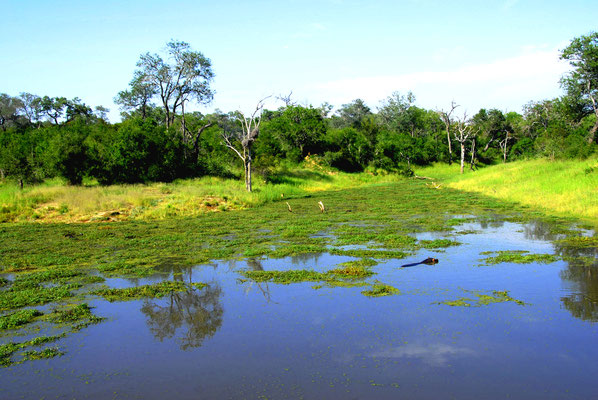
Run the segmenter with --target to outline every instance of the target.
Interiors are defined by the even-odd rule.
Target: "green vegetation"
[[[20,290],[13,290],[13,289],[0,292],[0,311],[30,306],[40,305],[56,301],[73,296],[72,289],[78,287],[74,285],[70,284],[69,285],[46,288],[31,288]]]
[[[560,260],[560,257],[552,254],[527,254],[527,251],[500,251],[496,252],[483,252],[479,254],[486,255],[495,254],[497,255],[483,259],[484,265],[493,265],[501,263],[517,263],[521,264],[536,263],[541,263],[548,264]]]
[[[50,358],[64,354],[60,352],[55,348],[51,348],[45,349],[40,352],[30,350],[21,354],[25,355],[21,361],[15,361],[11,358],[16,351],[33,346],[39,346],[46,343],[53,342],[61,338],[63,336],[41,336],[28,341],[19,343],[11,342],[0,345],[0,367],[6,367],[15,364],[19,364],[27,360],[46,358]]]
[[[14,329],[27,324],[33,321],[37,317],[44,314],[38,310],[34,309],[24,309],[13,313],[2,316],[0,316],[0,330]]]
[[[593,192],[592,188],[598,187],[598,160],[595,156],[584,160],[552,160],[546,159],[522,160],[480,169],[473,172],[468,171],[463,175],[459,175],[457,166],[452,166],[437,164],[432,167],[417,169],[417,173],[425,176],[434,178],[437,182],[442,182],[442,188],[451,188],[485,195],[491,197],[532,207],[545,213],[561,216],[574,216],[586,219],[598,225],[598,196]]]
[[[399,290],[389,285],[378,283],[372,285],[371,290],[367,290],[360,292],[364,295],[370,297],[379,297],[393,295],[401,293]]]
[[[119,301],[123,301],[144,298],[160,298],[169,295],[174,292],[186,291],[191,287],[202,289],[206,285],[202,283],[193,283],[189,285],[179,281],[164,281],[159,283],[151,285],[146,285],[122,289],[104,288],[93,291],[92,294],[98,295],[103,297],[110,302]]]
[[[103,319],[92,314],[90,307],[86,303],[82,303],[73,307],[61,310],[55,310],[50,317],[50,320],[56,323],[71,323],[80,321],[87,320],[92,323],[96,323],[102,321]]]
[[[493,291],[491,295],[485,294],[478,291],[463,290],[469,293],[475,297],[475,300],[467,297],[462,297],[455,300],[450,300],[434,303],[437,304],[442,304],[455,307],[478,307],[495,303],[513,302],[519,305],[525,305],[525,303],[510,296],[507,291]]]

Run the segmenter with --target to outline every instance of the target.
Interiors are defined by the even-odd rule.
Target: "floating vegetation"
[[[41,271],[20,274],[16,277],[11,288],[13,290],[36,288],[40,287],[42,283],[48,282],[59,283],[66,283],[71,278],[81,275],[82,271],[76,271],[72,269],[50,269]]]
[[[328,252],[333,255],[341,255],[346,256],[366,258],[381,259],[399,259],[407,257],[409,254],[405,252],[401,251],[393,251],[371,250],[357,249],[345,250],[337,248],[333,248]]]
[[[370,290],[366,290],[361,292],[363,295],[371,297],[379,297],[393,295],[400,294],[400,291],[392,286],[385,284],[379,283],[375,283],[377,284],[372,285]]]
[[[510,296],[508,291],[492,291],[492,295],[485,294],[479,291],[463,290],[472,295],[474,299],[467,297],[462,297],[455,300],[450,300],[433,303],[436,304],[442,304],[455,307],[478,307],[495,303],[513,302],[519,305],[526,305],[523,301],[514,298]]]
[[[453,240],[447,239],[436,239],[434,240],[420,240],[418,243],[419,246],[423,248],[429,249],[446,248],[454,246],[458,246],[462,244],[461,243]]]
[[[571,236],[564,239],[558,240],[557,243],[562,246],[578,248],[598,248],[598,236],[589,237],[583,236]]]
[[[50,320],[55,323],[71,323],[86,320],[90,323],[96,323],[101,322],[104,318],[99,317],[95,315],[91,312],[91,308],[85,303],[69,308],[61,310],[55,310],[50,316]]]
[[[60,351],[59,349],[54,347],[49,347],[51,348],[46,348],[40,351],[34,350],[25,351],[23,354],[23,361],[35,360],[44,359],[54,358],[55,357],[64,355],[65,353]]]
[[[33,288],[22,290],[14,290],[14,287],[4,291],[0,291],[0,310],[6,310],[19,308],[29,306],[34,306],[56,301],[73,296],[72,290],[80,286],[72,284],[66,284],[68,285],[47,288],[43,287],[37,288]]]
[[[190,287],[201,289],[207,285],[203,283],[193,283],[189,285],[179,281],[165,281],[151,285],[146,285],[120,289],[110,288],[106,287],[92,292],[92,294],[98,295],[103,297],[110,302],[119,301],[123,301],[144,298],[159,298],[164,297],[174,292],[180,292],[188,290]]]
[[[12,360],[12,357],[15,352],[22,349],[33,346],[38,346],[46,343],[53,342],[63,337],[65,335],[59,335],[57,336],[41,336],[28,341],[19,343],[11,342],[0,345],[0,366],[9,366],[15,364],[19,364],[27,360],[30,360],[44,358],[51,358],[65,353],[56,354],[57,349],[50,350],[45,353],[46,349],[42,350],[41,352],[29,351],[23,353],[24,357],[21,361],[16,361]],[[50,357],[53,353],[54,355]]]
[[[0,330],[14,329],[27,324],[33,321],[37,317],[43,315],[43,313],[35,309],[24,309],[4,316],[0,316]]]
[[[9,280],[3,277],[0,277],[0,287],[2,287],[7,285],[11,282]]]
[[[250,279],[256,282],[271,282],[281,284],[287,284],[303,282],[313,282],[326,281],[331,279],[330,275],[326,273],[322,273],[311,270],[296,270],[282,271],[273,270],[269,271],[241,271],[241,274]]]
[[[495,252],[482,252],[481,255],[497,254],[494,256],[488,257],[482,260],[485,265],[493,265],[501,263],[517,263],[521,264],[536,263],[542,263],[546,264],[555,262],[561,259],[559,256],[551,254],[528,254],[528,251],[499,251]]]

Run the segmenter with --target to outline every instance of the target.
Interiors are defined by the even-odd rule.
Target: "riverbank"
[[[471,171],[467,168],[463,175],[459,175],[459,165],[455,163],[451,166],[440,163],[430,167],[416,169],[416,175],[431,177],[437,186],[478,193],[491,197],[532,207],[551,215],[581,218],[598,226],[598,158],[594,157],[586,160],[575,160],[553,161],[546,159],[528,160],[490,166]]]

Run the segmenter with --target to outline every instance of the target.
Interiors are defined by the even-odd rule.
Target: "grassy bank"
[[[40,185],[32,186],[19,190],[16,184],[9,182],[0,183],[0,222],[24,222],[28,221],[49,222],[95,222],[121,220],[156,220],[180,216],[197,216],[207,212],[245,209],[274,201],[285,201],[292,198],[302,197],[321,191],[353,188],[384,183],[395,182],[403,178],[393,175],[349,174],[323,168],[313,164],[293,169],[281,169],[270,175],[267,183],[263,178],[256,176],[254,183],[254,192],[250,193],[246,191],[242,180],[207,177],[177,181],[170,183],[159,183],[127,185],[100,186],[93,182],[80,186],[68,186],[58,179],[48,181]]]
[[[551,161],[547,159],[539,159],[500,164],[479,169],[473,172],[467,169],[465,174],[459,175],[459,164],[448,165],[438,164],[432,167],[417,169],[416,174],[433,178],[443,188],[447,187],[465,191],[479,193],[503,200],[512,201],[538,209],[553,215],[578,217],[598,224],[598,158],[584,160]]]

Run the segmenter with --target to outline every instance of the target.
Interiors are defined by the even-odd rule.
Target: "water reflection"
[[[184,350],[189,348],[201,346],[204,340],[213,336],[222,325],[223,309],[220,303],[220,298],[222,291],[218,283],[213,282],[201,289],[190,287],[187,291],[171,293],[165,304],[163,299],[159,301],[155,300],[146,300],[140,310],[147,318],[147,325],[154,336],[161,341],[167,338],[172,338],[179,332],[177,339],[180,343],[180,348]]]
[[[256,287],[262,294],[268,303],[272,302],[270,289],[268,283],[269,282],[258,282],[250,280],[246,282],[245,290],[244,290],[247,295],[253,287]],[[246,264],[249,270],[256,271],[263,271],[264,269],[261,260],[253,258],[246,260]]]
[[[410,359],[419,359],[424,363],[434,367],[442,367],[446,366],[459,357],[470,356],[476,355],[476,351],[470,348],[444,343],[433,343],[429,344],[414,343],[374,352],[370,355],[375,358]]]
[[[581,319],[594,322],[598,321],[598,249],[593,247],[583,248],[568,246],[557,245],[557,252],[568,261],[568,265],[566,269],[561,272],[561,278],[571,283],[574,288],[574,292],[562,297],[561,300],[565,308],[574,316]]]

